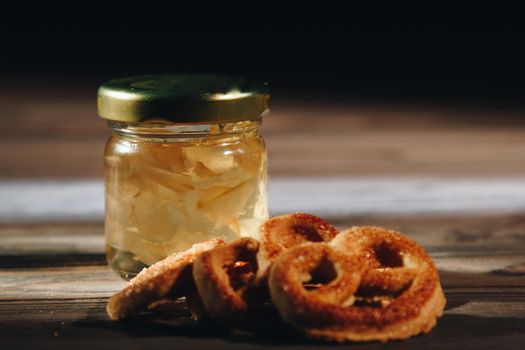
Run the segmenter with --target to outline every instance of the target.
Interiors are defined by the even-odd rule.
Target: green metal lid
[[[110,120],[128,122],[161,121],[180,123],[196,123],[200,122],[258,120],[269,108],[269,93],[266,83],[254,83],[240,77],[212,75],[152,75],[131,77],[112,80],[105,83],[98,88],[98,113],[100,117]]]

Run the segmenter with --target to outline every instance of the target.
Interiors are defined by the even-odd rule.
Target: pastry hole
[[[365,285],[361,284],[356,292],[356,297],[368,298],[372,298],[379,297],[379,298],[390,297],[394,298],[400,295],[410,287],[411,283],[410,283],[397,290],[388,289],[388,287],[373,286]]]
[[[318,231],[311,227],[306,226],[302,225],[294,225],[292,228],[294,232],[301,236],[303,236],[307,241],[314,242],[320,242],[324,241],[324,240],[318,232]]]
[[[232,263],[225,265],[224,267],[228,275],[231,287],[236,291],[249,284],[255,276],[257,269],[257,263],[254,254],[240,254],[237,259],[237,260]]]
[[[375,258],[379,263],[381,267],[388,268],[402,267],[404,266],[402,257],[398,251],[394,249],[384,242],[375,247],[374,248]]]
[[[410,287],[413,281],[413,280],[401,286],[388,285],[388,278],[385,285],[375,285],[362,282],[355,294],[355,306],[361,306],[382,307],[386,306],[394,299],[398,297]]]
[[[368,297],[356,296],[354,302],[352,306],[359,307],[364,307],[381,308],[385,307],[392,302],[392,298],[384,297]]]
[[[237,290],[244,286],[248,284],[253,277],[255,272],[253,266],[250,262],[246,261],[237,261],[232,264],[225,267],[230,280],[230,284],[234,290]]]
[[[314,290],[335,280],[337,276],[337,272],[334,265],[330,260],[325,257],[310,271],[310,280],[303,282],[303,287],[308,291]]]

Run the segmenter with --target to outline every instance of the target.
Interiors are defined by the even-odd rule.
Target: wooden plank
[[[86,222],[0,224],[0,348],[5,349],[63,348],[138,349],[153,347],[174,347],[184,349],[326,348],[327,344],[310,341],[296,336],[277,322],[265,320],[262,335],[194,322],[181,303],[165,307],[154,315],[147,314],[131,322],[111,322],[105,312],[106,299],[125,284],[105,265],[103,227],[100,221]],[[437,177],[443,181],[484,181],[488,178],[522,178],[525,173],[525,121],[520,113],[512,112],[360,105],[328,106],[283,103],[277,100],[269,117],[265,119],[263,130],[269,149],[271,175],[311,177],[340,175],[344,177],[399,176],[403,182],[408,175],[422,178]],[[487,194],[491,210],[483,215],[450,213],[434,215],[408,213],[369,215],[356,209],[347,213],[336,211],[326,217],[341,229],[354,225],[380,225],[398,230],[412,237],[427,249],[437,264],[448,301],[446,313],[433,333],[401,342],[351,345],[356,348],[427,349],[524,349],[525,344],[525,217],[519,207],[517,214],[494,212],[499,198]],[[0,95],[0,107],[14,122],[0,124],[0,178],[100,178],[102,174],[102,151],[108,132],[103,121],[97,119],[93,94],[64,93],[57,97],[53,93],[32,95],[13,91]],[[509,190],[519,198],[508,203],[515,206],[523,198],[521,184],[508,182]],[[327,203],[316,201],[316,211],[326,207]],[[352,192],[351,201],[363,199],[362,195]],[[401,206],[395,201],[386,207]]]
[[[125,282],[106,266],[68,266],[70,267],[41,268],[0,269],[0,299],[6,299],[62,298],[77,298],[106,297],[123,288]]]
[[[0,225],[0,256],[48,255],[100,254],[104,249],[104,233],[103,224],[99,222],[76,222],[74,223],[42,223],[8,224]]]
[[[455,254],[462,253],[466,255],[470,253],[487,255],[496,254],[510,254],[525,255],[525,216],[519,214],[501,215],[464,215],[458,216],[451,214],[447,215],[403,215],[395,216],[389,215],[363,216],[350,216],[331,219],[340,230],[351,226],[372,225],[387,227],[403,233],[414,239],[428,250],[435,253],[448,252]]]
[[[178,349],[193,348],[219,349],[242,348],[258,349],[270,346],[276,349],[294,347],[323,348],[326,344],[309,341],[293,336],[274,321],[265,323],[272,326],[263,335],[242,331],[233,331],[192,321],[187,310],[178,303],[153,315],[146,315],[134,321],[123,323],[109,321],[105,313],[106,298],[125,284],[106,266],[75,266],[75,267],[0,269],[0,336],[3,346],[20,348],[33,347],[35,343],[53,348],[86,347],[121,347],[138,348],[176,344]],[[390,348],[414,349],[447,347],[454,349],[475,345],[480,349],[491,348],[501,341],[507,342],[503,348],[519,349],[523,346],[525,327],[525,272],[513,273],[490,269],[481,273],[477,267],[474,272],[442,270],[440,274],[448,302],[447,311],[432,334],[389,344]],[[471,258],[437,256],[436,263],[440,266],[458,266],[458,261]],[[512,264],[517,256],[496,256],[501,266]],[[380,344],[352,345],[360,348],[375,348]],[[497,267],[489,258],[486,266]],[[484,259],[477,257],[475,264]],[[478,343],[480,336],[484,341]]]
[[[382,226],[397,230],[413,238],[435,255],[450,252],[454,255],[462,254],[487,255],[499,254],[504,255],[525,255],[525,216],[520,214],[494,215],[410,215],[380,215],[372,216],[362,215],[331,218],[327,218],[341,230],[356,225],[371,225]],[[102,222],[50,223],[0,224],[0,256],[48,255],[102,254],[104,245],[104,230]]]
[[[525,178],[461,179],[446,179],[411,177],[407,178],[383,177],[349,178],[327,177],[320,178],[278,177],[273,176],[269,183],[269,206],[271,215],[300,211],[313,213],[328,218],[336,218],[348,215],[383,215],[434,214],[453,213],[457,215],[474,214],[504,214],[525,212]],[[102,180],[78,181],[0,181],[0,196],[6,200],[0,202],[0,222],[15,222],[84,221],[102,221],[104,213],[104,186]]]
[[[271,175],[365,175],[376,174],[462,176],[474,177],[522,175],[525,171],[525,130],[522,115],[513,111],[446,108],[437,106],[359,105],[310,104],[306,101],[293,102],[276,99],[272,106],[272,113],[264,121],[263,133],[266,139],[270,155],[269,166]],[[14,121],[0,126],[0,177],[5,178],[77,178],[102,177],[102,152],[108,133],[104,122],[96,117],[96,103],[93,91],[52,93],[19,91],[13,89],[0,95],[0,109]]]
[[[0,256],[0,268],[7,268],[50,267],[73,266],[106,265],[107,263],[105,255],[100,252],[96,254],[83,254],[75,253],[74,255],[66,254],[59,254],[47,255],[43,254],[27,255],[15,255]]]
[[[87,298],[108,296],[122,288],[124,283],[107,265],[95,265],[91,266],[38,267],[28,268],[6,268],[0,269],[0,299],[67,298]],[[510,272],[504,269],[508,266],[514,266],[516,262],[525,263],[525,256],[505,256],[491,257],[477,256],[475,257],[435,257],[434,259],[442,277],[444,287],[464,289],[483,288],[495,291],[516,288],[525,293],[525,272]],[[481,261],[487,261],[479,267]]]
[[[198,348],[215,349],[256,349],[269,347],[283,349],[306,347],[313,349],[325,348],[327,344],[312,341],[296,336],[277,321],[261,323],[258,334],[240,330],[229,330],[220,326],[192,321],[188,310],[179,303],[162,308],[156,314],[147,314],[128,322],[114,322],[109,320],[105,312],[106,297],[96,297],[93,290],[90,297],[75,297],[77,290],[69,290],[69,296],[61,298],[0,298],[0,337],[3,348],[34,348],[35,344],[40,348],[108,348],[122,347],[137,349],[153,346],[172,346],[176,344],[177,349],[194,349]],[[395,349],[439,349],[443,348],[460,349],[474,346],[478,349],[491,349],[497,346],[504,349],[521,349],[525,343],[525,286],[522,275],[520,285],[502,281],[512,276],[495,276],[491,274],[472,274],[470,281],[465,274],[452,274],[446,273],[441,275],[448,302],[446,312],[432,333],[400,342],[388,343],[387,347]],[[357,348],[370,349],[386,346],[376,343],[351,345]],[[348,344],[337,346],[330,347],[347,348]],[[99,270],[95,274],[100,276]],[[475,279],[478,283],[472,284]]]
[[[103,348],[127,347],[131,349],[152,346],[175,346],[179,349],[190,348],[224,349],[237,348],[286,348],[295,347],[324,348],[325,344],[308,341],[280,330],[274,321],[264,336],[240,331],[231,331],[191,321],[187,310],[178,304],[162,311],[156,316],[148,315],[128,324],[108,321],[105,311],[106,298],[125,284],[105,265],[92,265],[93,260],[103,264],[103,223],[35,223],[18,225],[0,225],[0,264],[0,273],[0,338],[4,349],[33,347],[38,343],[40,348],[98,347]],[[467,348],[473,345],[480,349],[500,347],[519,350],[524,346],[525,296],[524,216],[520,215],[466,216],[449,215],[429,216],[398,215],[394,216],[382,215],[378,216],[350,216],[330,219],[341,229],[354,225],[375,224],[394,228],[406,233],[427,248],[441,270],[441,278],[448,301],[447,311],[436,329],[429,335],[387,345],[391,348]],[[383,345],[373,344],[353,345],[359,348],[375,348]],[[31,256],[32,262],[22,261]]]
[[[94,298],[78,300],[68,300],[56,299],[48,300],[0,301],[0,324],[9,324],[8,329],[4,326],[0,328],[0,337],[3,345],[31,345],[35,343],[64,347],[76,341],[78,348],[90,347],[102,345],[104,349],[113,346],[138,348],[150,345],[160,346],[176,344],[177,349],[184,348],[229,349],[234,348],[258,349],[269,347],[280,349],[300,346],[314,349],[325,348],[326,344],[304,339],[295,335],[276,321],[260,325],[259,334],[236,330],[232,331],[216,325],[199,323],[191,320],[189,312],[180,303],[166,307],[154,315],[146,315],[129,322],[118,322],[110,321],[105,313],[106,298]],[[525,339],[525,301],[522,294],[500,294],[496,297],[473,291],[469,293],[456,293],[450,290],[447,294],[450,305],[432,333],[400,342],[389,343],[388,347],[395,349],[448,348],[457,349],[468,346],[475,346],[479,349],[491,349],[500,342],[499,347],[506,349],[520,349]],[[376,348],[380,344],[352,344],[358,348]],[[350,345],[346,344],[335,347],[346,348]],[[103,343],[96,340],[103,339]]]

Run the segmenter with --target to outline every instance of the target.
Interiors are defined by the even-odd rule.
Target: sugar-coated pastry
[[[423,332],[429,332],[435,325],[438,317],[442,315],[446,301],[439,280],[439,276],[432,260],[420,246],[402,234],[377,227],[355,227],[338,234],[331,242],[299,246],[282,254],[273,265],[269,279],[271,298],[284,320],[310,337],[338,341],[384,341],[407,338]],[[338,298],[318,296],[336,289]],[[342,256],[346,256],[353,263],[344,263]],[[315,279],[316,283],[312,284],[310,279]]]
[[[223,244],[223,241],[219,239],[213,239],[203,242],[194,244],[191,248],[185,251],[174,254],[142,270],[136,277],[129,281],[128,285],[121,291],[110,298],[107,305],[107,312],[110,318],[114,320],[120,320],[131,316],[139,312],[147,310],[149,306],[160,302],[167,299],[176,299],[190,292],[194,287],[192,276],[192,265],[195,259],[199,254],[217,247]]]
[[[199,312],[210,317],[228,320],[232,320],[249,311],[250,307],[260,302],[259,287],[254,284],[258,266],[256,257],[259,247],[259,242],[251,238],[241,238],[201,254],[195,261],[193,265],[193,278],[205,312]]]
[[[259,279],[265,279],[273,262],[284,250],[309,242],[327,242],[334,238],[338,232],[335,228],[324,220],[311,214],[301,213],[294,213],[274,217],[263,223],[260,229],[260,235],[261,247],[258,254],[259,271],[258,276]]]

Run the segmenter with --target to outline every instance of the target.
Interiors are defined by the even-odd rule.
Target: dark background
[[[39,88],[65,86],[94,91],[99,84],[111,78],[141,74],[164,73],[217,73],[242,75],[270,82],[273,96],[303,100],[374,101],[407,100],[412,103],[422,102],[487,105],[504,108],[522,108],[525,91],[524,34],[510,22],[502,21],[483,26],[427,24],[422,22],[414,25],[397,25],[377,27],[372,31],[365,27],[357,25],[353,28],[327,27],[322,24],[298,27],[285,31],[267,29],[256,31],[234,30],[174,31],[145,31],[127,25],[115,31],[100,30],[103,26],[88,28],[76,26],[33,28],[29,31],[4,33],[0,63],[0,80],[3,88],[27,86]]]
[[[166,11],[168,19],[146,13],[133,18],[123,13],[106,17],[106,8],[91,7],[100,11],[84,21],[79,16],[86,10],[80,7],[63,16],[69,23],[65,24],[43,14],[28,26],[28,19],[0,32],[0,179],[34,179],[101,178],[103,174],[102,159],[104,145],[110,133],[105,122],[96,115],[96,90],[101,83],[117,77],[161,73],[205,73],[241,75],[268,81],[271,92],[271,114],[264,119],[262,130],[269,149],[269,174],[292,176],[440,176],[475,177],[521,176],[525,170],[525,102],[525,57],[519,8],[513,11],[517,18],[500,17],[490,8],[490,15],[483,17],[470,10],[452,22],[430,19],[407,11],[406,16],[418,19],[414,24],[393,12],[387,22],[373,12],[374,22],[359,18],[361,13],[342,11],[339,19],[317,16],[307,24],[292,24],[302,15],[295,12],[284,15],[286,26],[269,18],[257,19],[232,12],[235,18],[216,16],[215,21],[202,17],[200,12]]]

